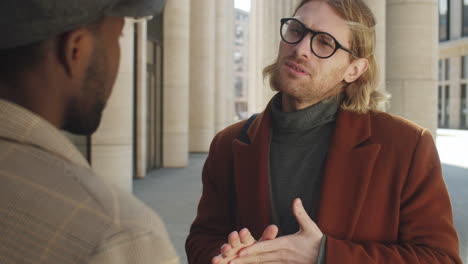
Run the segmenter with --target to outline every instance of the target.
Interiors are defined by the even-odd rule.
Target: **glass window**
[[[451,59],[447,58],[445,60],[445,80],[450,80],[450,60]]]
[[[443,80],[443,62],[440,58],[439,60],[438,67],[438,80],[441,81]]]
[[[449,4],[449,0],[439,0],[439,41],[445,41],[449,39],[449,28],[450,21]],[[464,0],[465,3],[468,0]],[[467,34],[468,32],[468,27],[467,29]]]
[[[467,114],[468,116],[467,101],[467,86],[466,84],[462,84],[461,89],[461,103],[460,122],[460,128],[464,129],[468,129]]]
[[[463,0],[462,15],[462,36],[468,36],[468,0]]]
[[[466,79],[468,75],[467,69],[468,63],[468,56],[462,56],[461,61],[461,77],[462,79]]]
[[[243,82],[242,78],[237,76],[235,79],[235,96],[238,97],[243,97]]]
[[[442,86],[438,86],[438,127],[442,127]]]
[[[450,86],[446,85],[448,86],[445,86],[445,105],[444,110],[445,114],[444,119],[444,127],[449,128],[450,124]]]

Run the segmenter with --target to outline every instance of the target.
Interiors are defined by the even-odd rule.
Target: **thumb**
[[[269,225],[264,231],[260,239],[259,238],[259,242],[268,240],[272,240],[275,239],[278,234],[278,227],[275,225]]]
[[[300,232],[309,232],[315,230],[313,229],[318,229],[318,228],[311,218],[309,216],[305,210],[302,203],[301,199],[297,198],[296,198],[293,203],[293,213],[298,223],[300,228]]]

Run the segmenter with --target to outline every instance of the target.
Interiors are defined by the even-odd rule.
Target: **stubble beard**
[[[287,72],[282,71],[283,63],[288,59],[278,59],[271,76],[273,88],[282,93],[299,102],[317,102],[331,98],[333,98],[340,93],[344,85],[343,81],[337,83],[332,81],[339,78],[340,74],[342,77],[343,69],[336,69],[330,74],[329,78],[322,78],[325,76],[318,76],[315,70],[310,67],[306,67],[309,71],[309,81],[305,82],[296,82],[296,84],[288,83]]]
[[[107,76],[102,52],[96,52],[93,57],[93,60],[88,69],[83,83],[81,97],[70,99],[67,110],[63,129],[71,133],[81,135],[90,135],[96,131],[99,126],[106,103],[105,93],[106,77]]]

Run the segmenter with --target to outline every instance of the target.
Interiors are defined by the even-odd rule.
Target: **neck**
[[[303,100],[295,98],[293,98],[285,94],[282,94],[282,99],[281,97],[282,103],[282,111],[285,112],[294,112],[307,108],[320,102],[322,100],[317,99],[313,100]]]
[[[8,83],[0,82],[0,98],[18,105],[32,112],[46,120],[59,129],[63,126],[63,122],[64,104],[60,103],[60,96],[54,88],[53,85],[48,85],[40,81],[42,78],[34,78],[31,76],[24,76],[21,80],[13,83]]]

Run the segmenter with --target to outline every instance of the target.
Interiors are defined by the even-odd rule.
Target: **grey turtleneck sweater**
[[[272,139],[270,149],[270,182],[273,218],[280,230],[280,235],[286,235],[294,233],[299,230],[298,224],[292,212],[292,203],[295,198],[301,198],[308,214],[315,220],[325,162],[335,127],[335,118],[339,105],[336,101],[327,103],[321,102],[302,110],[294,112],[283,112],[281,105],[281,93],[274,97],[271,109],[272,113]]]

